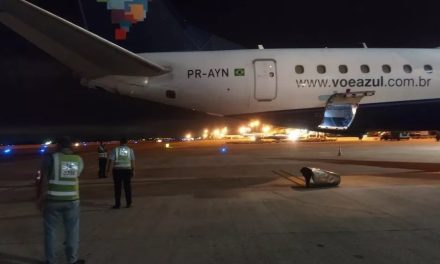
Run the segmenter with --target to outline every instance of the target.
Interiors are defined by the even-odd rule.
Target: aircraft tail
[[[166,69],[108,41],[78,26],[23,0],[0,0],[0,22],[4,24],[73,70],[82,77],[91,78],[95,78],[110,75],[143,76],[153,76],[162,74],[167,72]]]
[[[129,50],[137,53],[144,52],[190,51],[205,50],[221,50],[242,49],[242,46],[210,33],[195,27],[184,20],[169,0],[153,0],[155,1],[144,0],[78,0],[78,5],[81,15],[82,26],[95,33]]]

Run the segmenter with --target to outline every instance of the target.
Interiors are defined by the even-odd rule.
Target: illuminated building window
[[[391,71],[391,67],[390,66],[385,64],[386,65],[382,65],[382,71],[385,73],[390,73]]]
[[[361,72],[364,73],[369,73],[370,71],[370,70],[369,66],[364,64],[365,65],[361,65],[360,69],[361,67]]]
[[[432,73],[433,71],[433,69],[431,65],[424,65],[424,69],[426,73]]]
[[[303,74],[304,72],[304,67],[301,65],[296,65],[295,68],[295,72],[298,74]]]
[[[404,65],[403,68],[405,73],[411,73],[412,71],[412,67],[409,65]]]
[[[321,74],[327,73],[326,72],[326,67],[323,65],[318,65],[317,68],[317,72]]]
[[[339,65],[339,72],[344,74],[348,72],[348,67],[345,65]]]

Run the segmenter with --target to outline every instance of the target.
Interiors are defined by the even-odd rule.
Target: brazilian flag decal
[[[234,71],[234,76],[245,76],[245,69],[243,68],[235,68]]]

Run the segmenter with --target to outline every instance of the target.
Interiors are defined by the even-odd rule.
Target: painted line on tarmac
[[[299,186],[304,186],[304,181],[298,177],[287,172],[283,170],[275,171],[277,170],[272,170],[272,174],[273,173]]]

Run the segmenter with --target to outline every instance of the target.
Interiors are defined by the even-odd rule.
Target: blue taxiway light
[[[220,151],[222,154],[227,153],[227,149],[228,150],[226,147],[222,147],[221,149],[220,147]]]
[[[11,148],[7,148],[3,150],[3,153],[6,155],[11,153],[12,151],[12,149]]]

